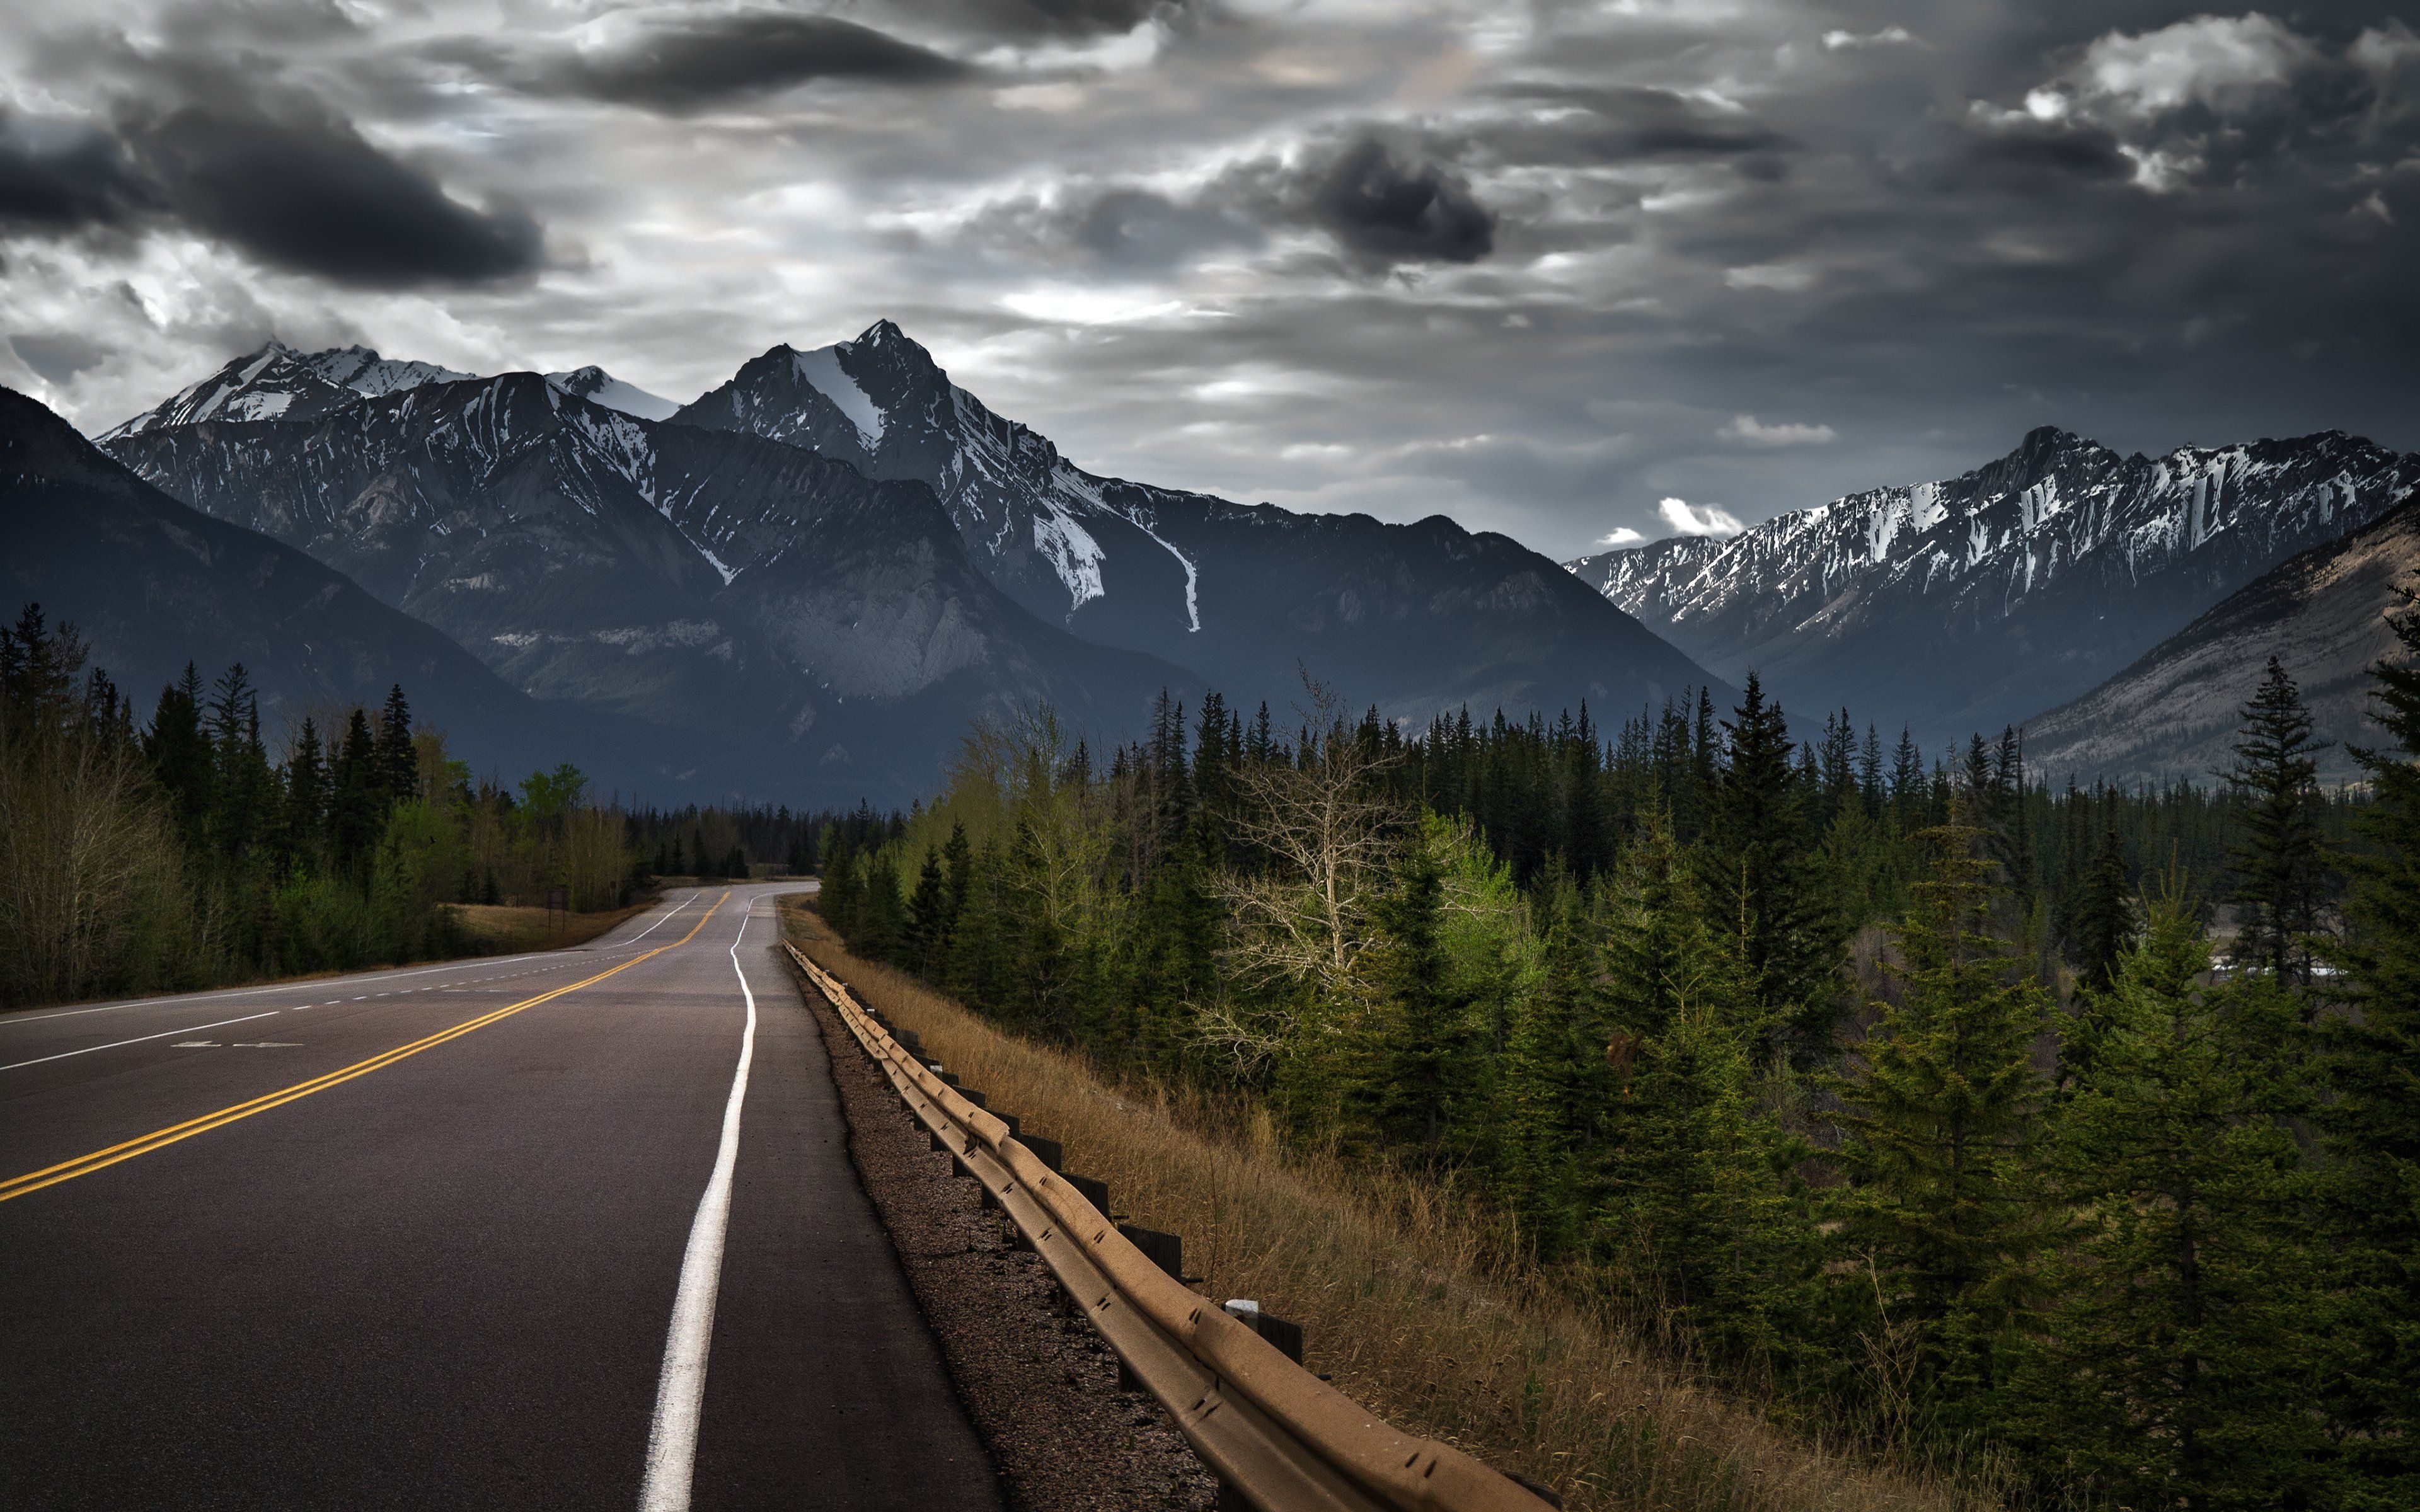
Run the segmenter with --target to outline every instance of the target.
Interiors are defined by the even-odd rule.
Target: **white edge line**
[[[630,939],[622,943],[626,946],[632,945],[678,914],[703,894],[693,891],[690,896],[683,900],[671,910]]]
[[[198,1032],[204,1029],[274,1015],[282,1010],[274,1010],[194,1026],[169,1030],[100,1045],[91,1046],[0,1066],[0,1072],[9,1071],[89,1053],[133,1044],[178,1034]]]
[[[465,957],[432,966],[385,973],[369,973],[356,979],[340,977],[300,982],[289,981],[247,989],[177,995],[28,1015],[0,1014],[0,1030],[21,1024],[136,1008],[242,997],[287,991],[320,990],[330,983],[354,985],[397,980],[462,967],[467,964],[506,964],[555,955],[558,951],[541,951],[504,957]],[[608,949],[619,949],[633,944],[697,900],[694,893],[632,938]]]
[[[640,1512],[686,1512],[690,1506],[704,1390],[740,1130],[757,1019],[756,1007],[737,953],[751,916],[744,910],[730,953],[746,1005],[746,1021],[737,1064],[726,1105],[717,1159],[693,1221],[683,1260],[664,1353],[639,1500]]]

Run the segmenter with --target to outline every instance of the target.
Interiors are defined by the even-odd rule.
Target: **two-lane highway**
[[[0,1020],[0,1505],[18,1507],[996,1507],[994,1480],[855,1177],[820,1041],[776,955],[770,887],[685,893],[587,948],[284,985],[23,1013]]]

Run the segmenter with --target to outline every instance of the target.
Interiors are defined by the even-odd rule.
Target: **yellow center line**
[[[336,1071],[0,1183],[1,1203],[118,1163],[331,1088],[464,1035],[522,1011],[573,993],[690,942],[730,895],[727,889],[681,939],[657,948],[586,979],[491,1011]]]

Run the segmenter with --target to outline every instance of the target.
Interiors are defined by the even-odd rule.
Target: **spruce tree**
[[[2378,748],[2352,748],[2371,784],[2372,803],[2355,818],[2363,847],[2340,858],[2350,883],[2344,905],[2350,936],[2329,954],[2343,975],[2348,1011],[2323,1017],[2328,1097],[2316,1114],[2326,1162],[2330,1241],[2335,1253],[2334,1330],[2346,1356],[2325,1396],[2326,1412],[2342,1440],[2348,1473],[2346,1505],[2366,1512],[2420,1505],[2420,607],[2392,620],[2397,651],[2372,667],[2371,714],[2392,743]]]
[[[1933,861],[1898,933],[1900,1001],[1878,1003],[1879,1021],[1832,1086],[1842,1104],[1840,1160],[1854,1182],[1841,1196],[1842,1240],[1858,1261],[1854,1290],[1873,1293],[1885,1321],[1914,1329],[1919,1392],[1947,1421],[1969,1421],[1984,1402],[2016,1312],[2023,1269],[2041,1229],[2041,1211],[2026,1170],[2045,1089],[2032,1060],[2032,1043],[2047,1020],[2046,995],[1991,929],[1996,897],[1979,832],[1962,822],[1925,832]]]
[[[365,713],[356,706],[348,723],[345,737],[333,764],[333,790],[329,826],[332,858],[339,873],[361,885],[366,885],[372,853],[384,828],[389,793],[378,771],[374,737]]]
[[[377,723],[376,751],[380,779],[392,801],[406,802],[419,796],[418,768],[409,705],[399,683],[392,686]]]
[[[1616,876],[1605,933],[1605,998],[1614,1099],[1593,1111],[1611,1126],[1590,1203],[1601,1247],[1617,1269],[1682,1324],[1695,1344],[1721,1357],[1770,1359],[1786,1348],[1783,1326],[1814,1273],[1816,1231],[1788,1169],[1803,1150],[1784,1134],[1756,1097],[1755,1054],[1762,1011],[1747,990],[1744,962],[1706,922],[1704,903],[1658,816],[1629,850]]]
[[[1750,992],[1762,1006],[1792,1058],[1801,1065],[1823,1063],[1834,1054],[1834,1035],[1843,1005],[1840,973],[1843,929],[1815,866],[1803,783],[1792,768],[1792,748],[1782,709],[1764,701],[1758,677],[1751,671],[1729,732],[1728,761],[1715,791],[1706,894],[1733,932]]]
[[[2122,841],[2113,813],[2107,822],[2074,910],[2073,947],[2081,985],[2092,992],[2106,992],[2111,987],[2118,961],[2131,943],[2135,930],[2134,909]]]
[[[1553,867],[1542,880],[1538,907],[1544,923],[1544,970],[1534,990],[1517,996],[1507,1047],[1502,1183],[1507,1206],[1540,1257],[1552,1261],[1570,1252],[1582,1236],[1585,1214],[1592,1207],[1617,1099],[1617,1071],[1605,1055],[1607,1026],[1599,973],[1597,929],[1587,893],[1563,868]]]
[[[914,887],[908,901],[902,946],[904,966],[921,976],[935,976],[948,946],[948,916],[947,887],[939,851],[929,847],[924,852]]]
[[[2319,928],[2327,870],[2317,810],[2316,753],[2328,748],[2313,739],[2313,723],[2295,685],[2273,655],[2257,693],[2241,710],[2242,726],[2233,748],[2236,760],[2225,779],[2245,801],[2243,819],[2246,834],[2230,856],[2240,924],[2233,955],[2240,964],[2267,971],[2281,981],[2299,986],[2309,980],[2312,937]]]
[[[208,741],[203,732],[201,685],[196,667],[190,660],[178,680],[163,687],[143,744],[154,772],[166,790],[188,854],[200,849],[211,800],[211,766]]]
[[[1432,1162],[1442,1156],[1458,1093],[1470,1072],[1475,1039],[1471,1002],[1455,980],[1441,936],[1445,876],[1433,846],[1417,841],[1404,847],[1388,887],[1373,909],[1378,939],[1370,951],[1376,995],[1367,1049],[1372,1064],[1362,1086],[1383,1143],[1416,1146]]]
[[[2127,949],[2104,1001],[2096,1054],[2057,1119],[2047,1159],[2058,1200],[2073,1217],[2069,1241],[2045,1262],[2040,1291],[2049,1302],[2012,1383],[2006,1422],[2043,1471],[2111,1506],[2245,1509],[2323,1504],[2325,1443],[2307,1399],[2318,1350],[2309,1324],[2320,1295],[2304,1230],[2306,1180],[2288,1118],[2301,1102],[2291,1045],[2300,1030],[2289,1001],[2273,982],[2202,987],[2211,958],[2199,923],[2173,895],[2155,905],[2143,941]]]

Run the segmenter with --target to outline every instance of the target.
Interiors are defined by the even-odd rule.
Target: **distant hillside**
[[[2386,619],[2406,607],[2397,588],[2420,587],[2420,501],[2414,500],[2350,536],[2306,550],[2242,589],[2094,691],[2028,723],[2025,733],[2028,764],[2055,782],[2072,772],[2080,782],[2152,780],[2178,776],[2203,779],[2229,764],[2239,709],[2251,696],[2272,654],[2280,656],[2312,710],[2318,735],[2336,745],[2320,758],[2323,779],[2342,780],[2359,773],[2345,746],[2378,743],[2381,734],[2366,717],[2367,668],[2396,646]]]

